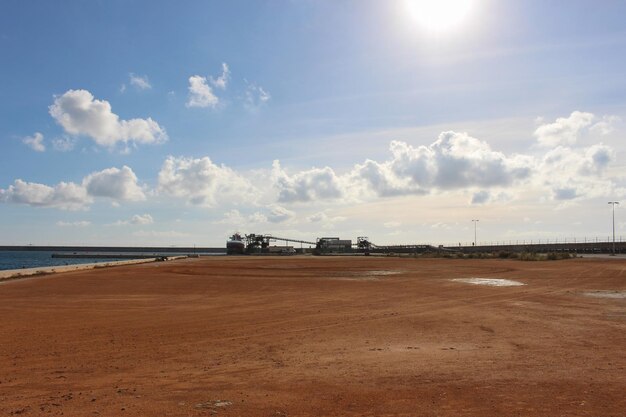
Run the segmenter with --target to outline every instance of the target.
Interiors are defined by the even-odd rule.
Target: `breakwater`
[[[109,246],[46,246],[24,245],[20,246],[12,245],[8,246],[0,246],[0,251],[45,251],[56,252],[84,252],[103,253],[107,252],[128,253],[135,253],[139,252],[155,254],[156,253],[182,253],[186,254],[199,253],[225,253],[225,247],[143,247],[117,246],[113,247]]]

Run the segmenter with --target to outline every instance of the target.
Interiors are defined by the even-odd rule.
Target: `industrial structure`
[[[377,245],[373,243],[366,237],[358,237],[356,243],[349,239],[342,239],[338,237],[325,237],[317,238],[315,242],[311,241],[281,237],[268,234],[247,234],[242,237],[239,233],[235,233],[227,242],[227,254],[231,255],[244,254],[266,254],[285,255],[308,252],[320,255],[327,254],[363,254],[368,255],[372,253],[421,253],[436,250],[449,250],[444,248],[436,248],[430,245]],[[276,246],[276,241],[282,244]],[[310,247],[305,250],[304,245]],[[299,248],[293,245],[299,244]]]
[[[317,255],[338,254],[387,254],[391,253],[404,254],[417,254],[431,252],[465,253],[488,252],[528,252],[537,253],[560,252],[583,253],[610,253],[614,250],[618,253],[626,253],[626,242],[615,242],[615,250],[611,242],[594,241],[559,243],[532,243],[479,245],[463,246],[436,246],[425,244],[403,245],[378,245],[372,242],[368,237],[362,236],[357,237],[356,243],[349,239],[342,239],[338,237],[322,237],[312,241],[281,237],[268,234],[248,234],[243,237],[236,232],[227,242],[227,254],[262,254],[285,255],[309,252]]]

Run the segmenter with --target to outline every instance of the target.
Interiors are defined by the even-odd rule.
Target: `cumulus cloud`
[[[390,148],[393,158],[382,163],[368,160],[363,164],[356,165],[352,173],[352,179],[363,182],[379,196],[388,196],[412,194],[425,194],[435,188],[444,190],[477,187],[507,186],[530,177],[533,166],[532,159],[521,155],[507,156],[491,149],[487,143],[463,133],[448,131],[440,134],[437,140],[432,145],[415,147],[401,141],[391,141]]]
[[[159,143],[167,140],[167,135],[164,129],[156,122],[150,118],[140,119],[120,120],[119,116],[112,112],[110,103],[105,100],[97,100],[88,90],[69,90],[62,95],[56,97],[53,104],[49,108],[49,113],[64,129],[69,135],[81,135],[89,137],[98,145],[113,148],[117,143],[130,144],[136,144]]]
[[[0,201],[7,203],[24,204],[37,207],[51,207],[66,210],[76,210],[85,209],[92,202],[92,198],[88,194],[83,186],[70,182],[61,182],[53,187],[38,183],[26,182],[18,178],[14,183],[6,189],[0,189]]]
[[[294,218],[296,213],[283,207],[278,205],[273,205],[269,207],[269,211],[266,216],[268,221],[274,223],[280,223],[285,222]]]
[[[540,158],[536,175],[539,181],[550,189],[553,200],[566,201],[595,197],[610,193],[614,183],[602,176],[614,157],[614,150],[600,142],[587,147],[578,146],[578,138],[583,135],[593,139],[595,135],[606,135],[612,132],[614,124],[620,120],[617,116],[605,116],[599,118],[592,114],[578,111],[573,111],[569,117],[559,118],[553,123],[542,124],[535,132],[540,145],[553,147]]]
[[[575,111],[567,117],[557,118],[555,122],[542,124],[535,130],[534,135],[537,139],[540,145],[550,147],[561,145],[572,145],[577,142],[580,132],[585,128],[591,126],[594,119],[594,114],[585,112]]]
[[[219,101],[218,97],[213,92],[212,88],[207,83],[207,78],[198,75],[189,76],[189,86],[188,88],[189,92],[188,99],[185,106],[189,108],[194,107],[204,108],[209,107],[214,108],[218,105]]]
[[[278,191],[278,201],[287,203],[296,202],[305,202],[317,200],[336,199],[343,196],[343,187],[339,178],[332,169],[328,167],[322,168],[315,168],[295,174],[290,176],[286,171],[282,169],[278,160],[273,161],[272,176],[272,181],[275,187]]]
[[[406,195],[408,194],[421,195],[428,193],[427,189],[423,188],[420,184],[414,183],[409,178],[396,175],[393,170],[391,162],[379,162],[367,159],[363,164],[357,164],[352,172],[352,180],[356,183],[361,183],[362,187],[357,188],[381,197],[388,197]]]
[[[560,173],[565,177],[600,175],[608,165],[612,159],[613,152],[611,148],[602,144],[597,144],[590,147],[582,149],[574,149],[560,146],[548,152],[544,155],[541,168],[548,174]]]
[[[613,158],[613,150],[604,144],[597,144],[586,148],[576,149],[560,146],[546,153],[543,158],[538,170],[538,176],[552,191],[552,195],[555,200],[571,200],[577,198],[599,196],[610,193],[611,182],[603,178],[603,174]]]
[[[279,161],[274,161],[271,181],[278,193],[278,201],[283,203],[304,202],[322,200],[351,200],[357,198],[386,197],[427,194],[434,190],[443,191],[478,187],[482,188],[505,187],[528,180],[531,176],[537,163],[531,156],[515,155],[509,156],[491,149],[487,143],[463,133],[449,131],[441,133],[436,141],[430,145],[414,147],[402,141],[394,141],[390,143],[391,158],[381,162],[367,159],[363,164],[358,164],[347,174],[339,175],[330,167],[314,168],[289,175],[280,165]]]
[[[247,227],[267,223],[282,223],[287,222],[295,218],[295,213],[292,211],[277,205],[273,204],[263,211],[255,211],[254,213],[247,215],[242,214],[238,209],[232,209],[224,213],[224,217],[215,223],[222,224],[235,225],[241,227]]]
[[[189,92],[187,101],[185,105],[189,108],[195,107],[202,108],[216,108],[220,102],[219,98],[214,92],[211,85],[217,89],[226,90],[230,77],[230,71],[229,67],[226,63],[222,63],[222,74],[216,78],[209,76],[207,81],[206,77],[199,75],[193,75],[188,78],[189,85],[188,90]]]
[[[288,174],[276,160],[273,164],[271,182],[277,193],[277,202],[288,203],[333,200],[341,202],[374,198],[425,194],[458,190],[468,190],[472,193],[469,203],[477,205],[511,200],[520,187],[533,187],[550,192],[553,198],[558,200],[586,198],[609,192],[613,183],[602,176],[615,156],[611,148],[601,143],[586,147],[574,147],[559,145],[540,156],[516,154],[508,155],[492,149],[488,143],[461,132],[448,131],[441,133],[431,145],[414,146],[399,140],[391,141],[389,148],[391,155],[387,160],[378,161],[369,159],[355,166],[347,173],[339,175],[330,167],[316,168]],[[588,113],[574,112],[570,117],[557,120],[558,129],[552,124],[545,124],[551,128],[539,129],[544,138],[557,135],[564,140],[571,141],[581,127],[592,126],[593,119]]]
[[[145,195],[138,183],[136,175],[129,167],[124,166],[122,169],[112,168],[90,174],[84,178],[80,184],[72,182],[61,182],[53,187],[44,184],[28,182],[18,179],[6,189],[0,189],[0,202],[19,204],[24,204],[36,207],[43,207],[56,208],[64,210],[73,210],[86,209],[93,201],[93,197],[106,197],[118,201],[136,201],[145,199]]]
[[[226,63],[222,63],[222,73],[220,76],[216,78],[210,77],[211,84],[217,88],[219,88],[223,90],[226,89],[228,82],[230,78],[230,72],[229,67]]]
[[[134,215],[128,220],[120,220],[112,224],[115,226],[130,225],[128,224],[137,225],[146,225],[155,223],[153,217],[149,214],[145,214],[141,215]]]
[[[130,73],[129,76],[130,81],[129,81],[131,85],[140,90],[145,90],[153,88],[149,81],[147,76],[141,76]]]
[[[91,221],[79,221],[71,222],[59,221],[55,224],[60,227],[85,227],[91,225]]]
[[[256,192],[248,180],[227,166],[215,164],[207,157],[197,159],[181,157],[177,158],[170,156],[164,161],[158,176],[158,191],[163,194],[186,199],[190,204],[206,206],[214,206],[219,202],[235,204],[244,201],[249,201],[255,198]]]
[[[124,166],[120,169],[114,167],[90,174],[83,179],[83,184],[90,195],[98,197],[107,197],[116,200],[136,201],[145,200],[145,195],[138,183],[137,177],[130,167]]]
[[[589,128],[591,132],[602,135],[607,135],[613,132],[615,129],[614,124],[621,121],[620,117],[612,115],[604,115],[602,119]]]
[[[236,225],[241,226],[246,224],[249,222],[249,218],[245,217],[238,209],[232,209],[225,212],[223,218],[215,223],[222,224]],[[260,222],[265,222],[267,218],[263,218]]]
[[[307,222],[314,223],[331,224],[345,221],[347,217],[339,216],[333,216],[329,215],[327,211],[321,211],[311,215],[306,218]]]
[[[28,146],[35,151],[39,152],[43,152],[47,149],[43,143],[44,137],[41,133],[37,132],[32,136],[23,137],[22,142]]]
[[[142,215],[133,215],[130,221],[131,224],[140,225],[145,225],[154,223],[153,217],[149,214],[144,214]]]

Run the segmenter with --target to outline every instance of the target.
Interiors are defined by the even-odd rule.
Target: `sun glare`
[[[408,11],[410,15],[417,23],[420,28],[431,33],[444,33],[453,30],[466,20],[474,7],[476,0],[405,0]]]

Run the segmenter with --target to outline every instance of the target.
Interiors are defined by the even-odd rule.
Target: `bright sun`
[[[421,28],[429,32],[436,33],[443,33],[452,30],[463,22],[468,16],[474,7],[476,0],[405,0],[409,14],[410,14]]]

